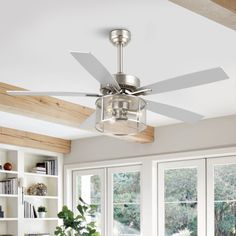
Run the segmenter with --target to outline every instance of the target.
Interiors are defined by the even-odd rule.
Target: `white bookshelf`
[[[0,180],[13,177],[16,177],[20,183],[24,185],[23,188],[19,185],[18,190],[18,194],[0,194],[0,204],[4,211],[4,218],[0,218],[0,235],[3,234],[18,236],[23,236],[29,234],[36,234],[49,233],[50,235],[54,235],[54,231],[58,223],[57,213],[61,210],[62,204],[62,169],[63,155],[46,151],[15,147],[13,146],[0,144],[0,165],[4,166],[4,163],[9,162],[13,165],[12,171],[0,170]],[[32,168],[36,166],[36,163],[46,161],[49,160],[57,160],[58,164],[58,175],[50,175],[34,173],[31,172]],[[40,206],[45,206],[47,209],[47,213],[45,218],[24,218],[24,206],[23,201],[26,201],[35,206],[36,210]],[[48,192],[46,196],[40,196],[28,195],[27,190],[30,186],[37,183],[44,183],[47,187]],[[22,196],[22,189],[24,193]]]

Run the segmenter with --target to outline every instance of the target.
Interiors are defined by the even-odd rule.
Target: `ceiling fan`
[[[159,114],[185,122],[192,123],[202,120],[203,116],[180,108],[144,99],[139,96],[144,95],[157,94],[182,89],[210,83],[228,79],[227,74],[219,67],[189,74],[154,83],[146,86],[140,86],[140,80],[135,76],[123,73],[123,47],[127,45],[131,39],[131,34],[128,30],[122,29],[116,29],[110,32],[110,40],[117,48],[117,74],[111,75],[106,69],[91,53],[75,52],[70,53],[101,85],[100,94],[96,93],[70,92],[66,92],[20,91],[7,91],[8,95],[21,96],[80,96],[93,97],[97,98],[96,103],[96,112],[89,117],[80,127],[83,128],[94,125],[98,131],[116,135],[128,135],[140,132],[146,128],[146,109]]]

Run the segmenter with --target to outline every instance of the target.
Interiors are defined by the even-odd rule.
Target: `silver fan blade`
[[[99,97],[102,95],[92,93],[74,92],[64,92],[48,91],[7,91],[7,94],[15,96],[77,96],[94,97]]]
[[[96,113],[95,111],[94,113],[87,118],[79,127],[79,129],[81,129],[95,131],[96,114]]]
[[[176,107],[164,104],[146,100],[147,102],[147,109],[151,111],[168,117],[183,121],[189,123],[194,123],[202,119],[203,117],[203,116],[196,113],[191,112],[187,110],[186,110]]]
[[[101,62],[90,53],[75,52],[71,52],[72,56],[92,75],[100,84],[105,85],[111,85],[115,90],[120,91],[121,89],[118,83],[115,79],[101,63]]]
[[[192,73],[162,81],[156,83],[141,87],[137,90],[149,89],[147,88],[152,89],[152,90],[151,94],[155,94],[167,92],[196,86],[215,82],[227,79],[229,78],[227,74],[224,71],[224,70],[218,67],[219,68],[215,68],[198,72]]]

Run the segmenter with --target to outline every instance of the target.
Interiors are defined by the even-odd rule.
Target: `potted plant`
[[[77,217],[73,214],[75,213],[70,210],[69,210],[67,206],[63,206],[63,207],[62,211],[58,213],[58,217],[63,220],[63,225],[61,226],[57,226],[55,231],[55,235],[62,236],[72,236],[70,235],[79,236],[98,236],[100,235],[96,228],[96,223],[94,222],[97,206],[88,204],[83,201],[82,198],[79,198],[79,203],[77,207],[78,213]]]
[[[39,207],[38,208],[38,214],[39,218],[45,218],[46,212],[47,212],[46,207],[42,206],[41,206]]]

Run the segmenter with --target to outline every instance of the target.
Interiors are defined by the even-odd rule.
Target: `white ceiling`
[[[108,69],[113,74],[116,70],[116,50],[110,43],[108,39],[108,31],[114,28],[128,28],[132,33],[132,40],[125,50],[125,71],[139,77],[144,85],[176,76],[218,66],[222,67],[231,78],[228,80],[209,85],[152,96],[149,99],[181,107],[202,114],[207,118],[236,114],[236,32],[165,0],[147,1],[149,0],[121,0],[117,1],[111,0],[90,1],[70,0],[51,1],[45,0],[34,1],[30,0],[0,1],[0,81],[32,90],[79,91],[98,92],[99,85],[75,60],[68,52],[73,51],[91,51]],[[80,130],[34,120],[32,125],[28,125],[29,119],[0,112],[0,126],[12,127],[29,131],[53,135],[64,138],[77,138],[94,135]],[[148,118],[148,124],[158,126],[179,122],[150,112]],[[66,98],[66,100],[92,107],[94,106],[94,99],[88,98]]]

